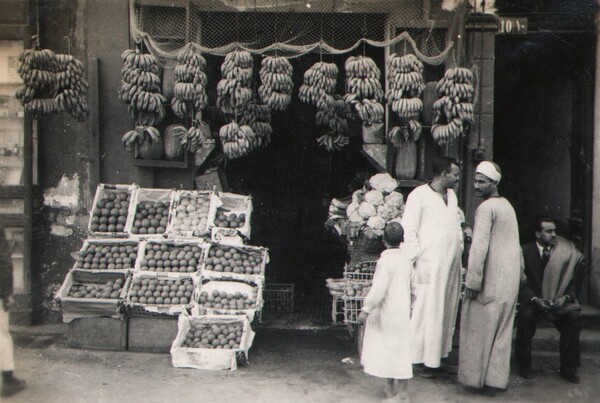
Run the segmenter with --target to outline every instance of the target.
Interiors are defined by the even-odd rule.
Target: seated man
[[[531,344],[538,322],[544,319],[552,322],[560,333],[560,375],[570,382],[579,383],[579,378],[575,370],[579,364],[580,306],[577,300],[577,276],[583,266],[583,255],[578,251],[573,243],[557,235],[555,222],[549,218],[540,218],[536,224],[536,241],[523,246],[526,280],[522,283],[519,296],[520,305],[517,317],[517,332],[515,350],[519,374],[524,378],[529,378],[531,362]]]

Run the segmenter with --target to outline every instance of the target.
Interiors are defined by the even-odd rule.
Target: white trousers
[[[3,371],[14,371],[14,357],[13,342],[12,337],[9,332],[9,312],[4,310],[4,306],[2,301],[0,299],[0,369]]]

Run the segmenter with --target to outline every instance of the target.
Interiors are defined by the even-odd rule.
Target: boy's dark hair
[[[387,224],[385,228],[383,237],[385,242],[392,246],[397,246],[404,241],[404,231],[402,225],[398,222],[394,221]]]
[[[433,175],[436,176],[440,175],[444,172],[450,173],[451,169],[452,165],[460,166],[457,160],[453,158],[449,157],[435,157],[432,162]]]
[[[547,223],[552,223],[556,225],[556,221],[552,218],[547,216],[541,216],[537,217],[534,223],[534,228],[536,232],[542,230],[542,223],[546,222]]]

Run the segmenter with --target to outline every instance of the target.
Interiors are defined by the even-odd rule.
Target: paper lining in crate
[[[55,298],[59,303],[62,309],[63,321],[66,323],[78,318],[89,317],[100,317],[104,316],[116,318],[122,318],[119,312],[120,306],[126,295],[131,278],[130,274],[117,271],[113,271],[93,272],[73,269],[66,276],[61,287],[56,293]],[[86,285],[86,289],[79,292],[75,287],[79,284]],[[102,289],[102,293],[98,296],[96,289]],[[108,287],[110,287],[110,294],[107,295]]]
[[[202,265],[201,271],[203,278],[216,279],[250,280],[256,282],[260,281],[264,283],[265,271],[266,266],[269,261],[268,249],[263,247],[211,242],[206,246],[204,262]]]
[[[243,237],[250,239],[251,229],[250,219],[253,208],[252,203],[252,198],[248,196],[231,193],[221,192],[216,192],[215,207],[209,219],[209,226],[213,234],[217,228],[235,228]]]
[[[203,261],[205,243],[199,239],[153,239],[145,241],[141,241],[139,254],[140,258],[137,260],[135,268],[136,273],[147,274],[160,274],[167,273],[187,276],[192,275],[198,276],[200,272],[200,268]]]
[[[360,312],[365,297],[343,297],[344,315],[344,323],[351,324],[359,323],[357,321],[358,315]]]
[[[347,279],[342,278],[340,279],[334,279],[328,278],[330,279],[326,279],[326,285],[328,288],[331,295],[335,298],[341,298],[344,296],[345,286],[346,288]]]
[[[135,184],[128,185],[120,184],[98,184],[95,195],[88,225],[88,231],[92,237],[127,237],[126,227],[127,221],[133,209],[133,201],[137,187]]]
[[[94,238],[85,240],[80,251],[72,254],[76,261],[73,268],[74,269],[88,270],[93,272],[111,270],[126,272],[131,271],[134,269],[139,258],[139,241],[131,239],[111,239]]]
[[[233,371],[237,369],[238,361],[243,363],[247,362],[248,353],[253,341],[255,334],[252,330],[247,315],[201,315],[198,309],[194,306],[191,316],[185,313],[178,316],[178,333],[170,349],[173,367],[218,370],[229,369]],[[196,330],[194,334],[190,334],[193,326]]]
[[[129,216],[125,230],[131,238],[158,238],[165,237],[169,219],[170,207],[173,201],[175,191],[171,189],[161,189],[139,188],[135,192],[132,204],[132,212]]]
[[[367,261],[359,262],[351,264],[347,264],[344,269],[344,278],[352,280],[371,280],[373,279],[377,261]]]
[[[196,300],[202,314],[231,315],[247,315],[250,322],[254,320],[255,315],[259,315],[263,305],[262,292],[263,286],[263,282],[210,280],[201,285],[197,291]],[[220,302],[227,300],[227,307]]]
[[[215,192],[209,191],[198,191],[180,190],[175,193],[171,209],[167,233],[169,237],[201,237],[210,235],[209,220],[214,214],[217,205]]]
[[[193,296],[197,281],[196,277],[187,274],[185,275],[171,273],[149,274],[134,273],[130,283],[125,302],[125,312],[130,316],[150,316],[165,315],[172,316],[177,315],[193,305]]]

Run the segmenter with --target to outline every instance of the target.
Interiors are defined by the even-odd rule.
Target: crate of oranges
[[[149,274],[162,273],[184,275],[199,274],[201,265],[203,261],[204,249],[204,244],[201,240],[173,239],[154,239],[140,242],[140,259],[137,260],[135,270],[140,273]]]
[[[63,320],[66,324],[76,318],[91,317],[107,317],[120,318],[120,307],[125,297],[131,274],[115,271],[95,272],[73,269],[67,275],[61,287],[56,294],[55,298],[61,307],[63,315]]]
[[[262,292],[263,286],[261,282],[256,283],[251,281],[231,281],[212,280],[208,281],[204,281],[195,295],[196,301],[203,314],[232,315],[247,315],[251,323],[256,314],[260,314],[263,305]]]
[[[88,232],[95,237],[127,237],[125,229],[130,212],[132,208],[132,201],[137,188],[136,185],[123,185],[99,184],[94,197],[93,206],[88,224]]]
[[[185,190],[176,192],[172,206],[168,230],[169,237],[200,237],[210,235],[209,222],[209,218],[214,212],[210,209],[216,209],[214,201],[215,196],[214,192],[208,191],[189,191]]]
[[[265,270],[266,265],[269,259],[267,248],[246,245],[242,246],[222,244],[213,242],[208,244],[205,253],[205,258],[202,267],[202,274],[203,278],[244,280],[249,279],[255,281],[260,281],[264,282]]]
[[[237,194],[221,192],[216,193],[215,207],[209,220],[209,225],[211,229],[211,234],[213,239],[220,229],[228,230],[229,229],[235,229],[239,234],[248,239],[250,238],[251,228],[250,223],[250,219],[253,207],[251,197]]]
[[[129,216],[125,230],[131,237],[138,238],[143,238],[164,237],[168,226],[170,207],[173,201],[174,191],[170,189],[156,189],[138,188],[134,195],[132,212]]]
[[[172,316],[177,315],[188,308],[192,307],[193,296],[196,285],[196,278],[191,276],[179,276],[135,273],[132,278],[125,302],[128,316],[146,316],[165,315]]]
[[[243,315],[189,315],[184,313],[179,316],[178,323],[178,333],[171,347],[172,366],[176,367],[217,370],[235,370],[238,366],[247,362],[248,353],[254,338],[254,333],[251,328],[247,317]]]
[[[92,271],[121,271],[125,272],[132,271],[135,267],[138,257],[139,243],[137,240],[121,239],[89,239],[84,242],[80,251],[74,253],[75,263],[73,269],[87,270]]]

